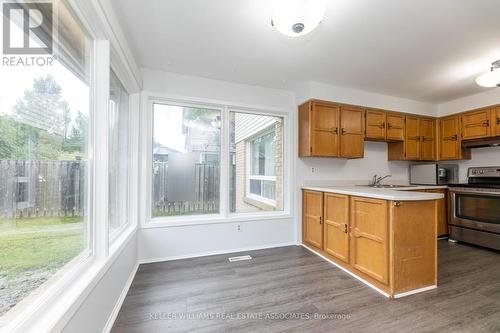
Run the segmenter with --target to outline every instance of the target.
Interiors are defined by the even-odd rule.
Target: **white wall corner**
[[[500,88],[492,88],[476,94],[475,94],[459,98],[454,100],[439,104],[438,107],[438,114],[440,117],[452,114],[488,106],[498,104],[500,104]]]

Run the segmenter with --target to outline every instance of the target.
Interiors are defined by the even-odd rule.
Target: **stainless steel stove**
[[[498,167],[474,167],[468,169],[468,183],[462,184],[450,185],[451,212],[450,227],[450,238],[456,240],[500,250],[500,166]]]

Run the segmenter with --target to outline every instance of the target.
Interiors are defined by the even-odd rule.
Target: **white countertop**
[[[434,200],[443,198],[444,194],[436,193],[413,192],[417,190],[431,189],[446,188],[446,186],[418,186],[404,187],[395,189],[385,188],[375,188],[364,186],[303,186],[302,189],[312,190],[315,191],[342,194],[355,196],[397,201],[417,201]]]

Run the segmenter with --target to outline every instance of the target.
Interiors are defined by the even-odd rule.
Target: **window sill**
[[[243,201],[247,204],[258,208],[264,210],[271,211],[271,212],[275,211],[276,207],[277,206],[259,199],[257,199],[257,195],[255,198],[247,195],[243,199]]]
[[[90,293],[115,261],[123,249],[135,235],[135,229],[132,225],[128,230],[118,237],[110,250],[110,255],[105,258],[97,258],[89,257],[65,277],[38,299],[31,304],[23,312],[18,314],[7,327],[1,327],[7,331],[20,332],[44,332],[61,331]]]
[[[256,221],[279,220],[293,218],[293,215],[288,212],[281,212],[251,213],[234,213],[230,214],[226,217],[219,215],[196,216],[175,218],[174,217],[162,218],[162,217],[151,219],[139,227],[142,229],[189,226],[230,223],[234,223]]]

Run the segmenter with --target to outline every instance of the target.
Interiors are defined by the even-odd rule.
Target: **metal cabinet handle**
[[[383,128],[381,129],[385,128],[386,124],[385,126],[385,122],[383,122],[380,124],[380,128]]]
[[[348,225],[346,224],[344,224],[344,233],[346,233],[347,235],[348,231]]]
[[[486,120],[482,121],[481,125],[484,127],[489,127],[490,123],[490,122],[489,120]]]
[[[457,141],[458,139],[458,134],[453,135],[448,137],[443,138],[443,140],[448,141]]]
[[[342,128],[341,131],[342,131],[342,135],[345,135],[347,132],[348,131],[344,128]]]
[[[323,219],[321,215],[319,218],[319,224],[322,224],[323,223],[322,219]]]
[[[500,125],[500,117],[496,118],[496,124],[499,125]]]
[[[393,127],[391,123],[387,123],[387,128],[390,129]]]

